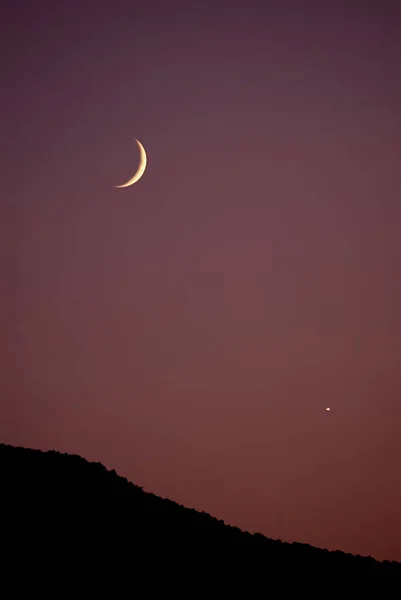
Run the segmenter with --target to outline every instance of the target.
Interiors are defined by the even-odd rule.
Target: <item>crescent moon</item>
[[[147,158],[145,150],[142,144],[136,139],[140,152],[140,162],[137,170],[133,177],[123,184],[122,185],[114,186],[116,188],[125,188],[130,186],[137,182],[141,178],[145,171],[147,163]]]

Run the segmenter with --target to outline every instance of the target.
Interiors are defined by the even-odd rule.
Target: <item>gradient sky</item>
[[[79,454],[112,468],[149,491],[207,512],[231,524],[272,537],[388,559],[401,559],[401,202],[401,9],[398,2],[340,1],[138,1],[57,2],[7,2],[2,15],[2,120],[0,358],[1,365],[0,440],[6,443]],[[134,173],[138,160],[137,137],[148,152],[148,170],[132,188],[115,190]]]

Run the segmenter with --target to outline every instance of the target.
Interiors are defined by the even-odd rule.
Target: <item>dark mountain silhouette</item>
[[[147,567],[156,576],[162,565],[169,565],[171,575],[181,576],[184,563],[186,575],[191,565],[191,579],[212,580],[218,575],[232,581],[241,574],[247,573],[254,580],[266,581],[279,574],[287,576],[298,572],[315,578],[316,574],[383,576],[401,576],[401,563],[390,561],[379,562],[370,557],[355,556],[338,551],[331,552],[300,543],[287,543],[242,531],[206,514],[146,492],[98,463],[91,463],[79,456],[50,451],[46,452],[0,444],[1,528],[2,546],[21,566],[24,560],[36,565],[38,561],[48,569],[51,560],[64,565],[70,577],[75,569],[69,561],[83,561],[88,572],[90,565],[96,565],[97,572],[112,568],[138,570]],[[238,492],[246,495],[246,489]]]

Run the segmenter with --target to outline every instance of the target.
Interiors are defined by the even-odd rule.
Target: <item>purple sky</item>
[[[2,292],[0,303],[1,361],[0,442],[73,453],[101,462],[148,490],[211,514],[246,529],[282,539],[401,561],[401,231],[401,8],[397,2],[219,1],[74,1],[8,2],[2,20],[4,86],[1,105],[3,148],[0,217]],[[149,167],[137,185],[120,191],[113,188],[133,175],[139,157],[135,137],[145,145]]]

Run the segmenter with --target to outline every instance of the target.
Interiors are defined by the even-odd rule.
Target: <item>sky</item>
[[[216,516],[228,523],[270,537],[391,560],[401,560],[401,245],[400,236],[401,202],[401,9],[398,2],[281,0],[262,1],[119,0],[7,2],[2,15],[2,67],[4,82],[1,94],[2,157],[0,206],[1,272],[0,323],[0,442],[77,454],[98,461],[151,492]],[[145,146],[149,162],[141,181],[126,189],[115,189],[133,175],[140,159],[135,137]]]

